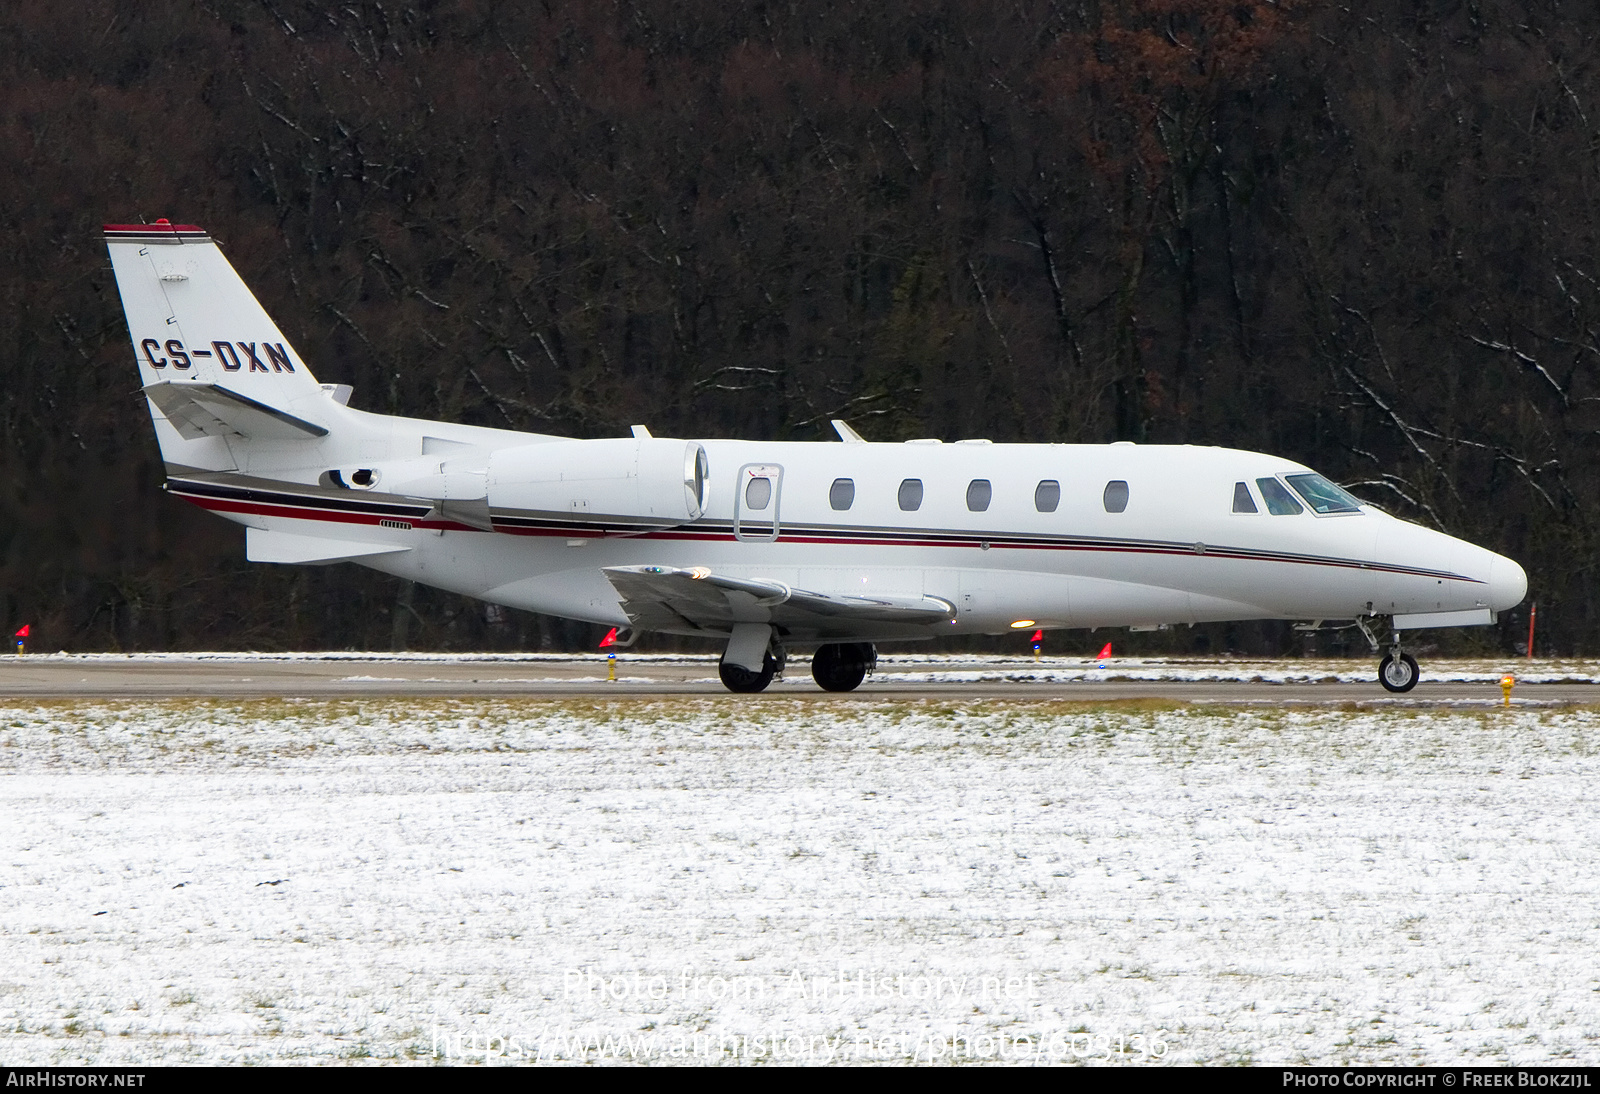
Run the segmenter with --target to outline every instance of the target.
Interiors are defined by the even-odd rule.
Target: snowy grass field
[[[827,702],[776,694],[751,699],[14,702],[0,708],[0,1058],[11,1064],[709,1062],[828,1061],[1208,1063],[1600,1063],[1600,710],[1249,709],[1012,700]]]

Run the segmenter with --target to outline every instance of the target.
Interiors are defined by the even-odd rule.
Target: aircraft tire
[[[830,644],[819,647],[812,659],[812,675],[817,684],[825,690],[836,692],[848,692],[859,686],[864,679],[871,656],[871,647],[861,644]]]
[[[723,684],[729,691],[737,693],[757,693],[763,691],[771,682],[778,668],[778,662],[769,652],[765,656],[762,672],[753,672],[740,666],[730,664],[725,661],[719,663],[719,675]]]
[[[1420,673],[1417,663],[1413,657],[1408,654],[1401,654],[1398,658],[1391,654],[1383,658],[1379,666],[1379,681],[1385,689],[1394,693],[1408,692],[1416,686]]]

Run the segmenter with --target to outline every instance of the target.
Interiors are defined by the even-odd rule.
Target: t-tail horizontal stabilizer
[[[143,392],[187,441],[206,436],[234,436],[272,440],[303,440],[327,436],[329,429],[242,395],[216,384],[162,381],[145,386]]]

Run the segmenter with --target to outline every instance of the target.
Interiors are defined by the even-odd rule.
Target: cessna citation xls
[[[992,444],[986,441],[869,443],[836,421],[841,443],[663,439],[636,425],[632,437],[582,440],[365,413],[348,407],[349,387],[320,383],[204,231],[163,221],[104,229],[172,494],[245,525],[249,560],[312,565],[348,561],[506,606],[628,628],[725,640],[720,677],[731,691],[759,692],[783,666],[787,646],[816,646],[811,673],[825,690],[852,690],[875,663],[874,643],[1022,629],[1133,627],[1263,618],[1358,626],[1382,657],[1378,677],[1389,691],[1409,691],[1419,673],[1400,636],[1409,629],[1486,624],[1524,598],[1526,574],[1510,559],[1382,513],[1306,467],[1270,455],[1208,447]]]

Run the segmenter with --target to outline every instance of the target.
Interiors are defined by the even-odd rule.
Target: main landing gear
[[[776,640],[776,633],[771,626],[763,624],[735,624],[732,628],[728,646],[719,664],[719,675],[725,687],[735,693],[755,693],[764,690],[776,675],[781,673],[786,660],[786,652]]]
[[[874,647],[867,643],[850,644],[829,644],[819,647],[812,659],[812,675],[817,684],[827,691],[848,692],[858,687],[868,672],[875,666],[876,652]]]
[[[737,625],[719,665],[719,676],[725,687],[735,693],[757,693],[763,691],[782,670],[786,661],[786,653],[769,626]],[[834,643],[820,646],[812,659],[812,675],[819,686],[827,691],[846,692],[854,690],[876,665],[876,650],[870,643]],[[759,670],[750,666],[760,663]]]
[[[730,691],[737,693],[756,693],[764,690],[782,668],[783,660],[775,656],[769,651],[763,655],[763,668],[759,671],[752,671],[746,668],[723,661],[719,665],[719,675],[724,686]]]
[[[1379,683],[1391,693],[1405,693],[1413,689],[1421,676],[1416,660],[1402,649],[1400,632],[1392,629],[1389,648],[1379,663],[1378,671]],[[1358,618],[1356,622],[1374,652],[1380,650],[1380,643],[1367,620]]]

